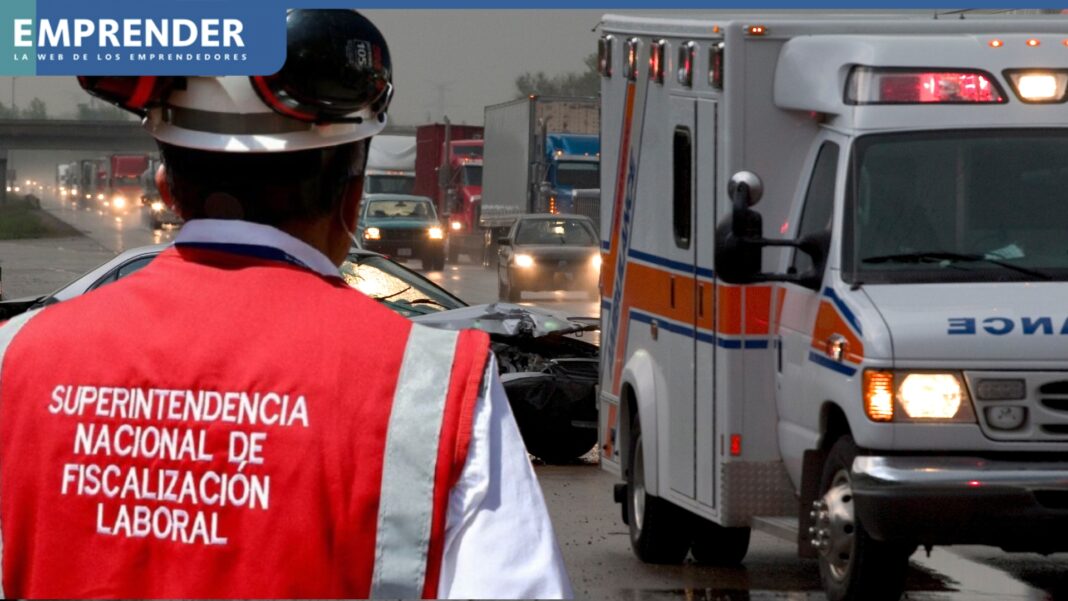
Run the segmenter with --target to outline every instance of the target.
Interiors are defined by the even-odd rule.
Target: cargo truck
[[[368,154],[363,193],[368,194],[388,193],[393,194],[412,194],[415,187],[416,169],[416,140],[415,136],[379,135],[372,138]]]
[[[106,182],[103,192],[104,196],[102,204],[114,213],[125,214],[135,209],[142,195],[141,176],[149,166],[149,156],[144,154],[131,155],[127,154],[113,154],[107,158],[107,167]]]
[[[1068,20],[969,16],[951,19],[776,17],[765,13],[742,19],[671,19],[606,16],[600,26],[605,190],[612,190],[602,210],[601,466],[621,476],[616,492],[636,555],[647,562],[729,564],[744,561],[752,528],[791,537],[802,556],[816,558],[826,595],[833,601],[900,599],[910,556],[917,546],[979,544],[1046,554],[1068,550],[1068,319],[1063,299],[1068,297],[1068,166],[1068,75],[1063,66]]]
[[[600,145],[599,141],[600,109],[597,99],[581,97],[531,96],[485,108],[485,142],[484,187],[480,223],[483,233],[484,256],[489,263],[497,257],[496,240],[504,235],[517,216],[530,213],[578,214],[597,219],[600,213]]]
[[[416,177],[415,194],[432,198],[439,215],[448,226],[446,245],[448,261],[453,264],[458,261],[460,253],[481,255],[483,236],[478,226],[481,202],[483,154],[483,127],[451,124],[447,120],[443,123],[427,124],[417,128]]]

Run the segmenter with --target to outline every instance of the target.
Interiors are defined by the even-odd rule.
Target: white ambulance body
[[[797,532],[801,555],[816,556],[830,598],[898,598],[909,553],[918,545],[973,543],[1026,551],[1068,550],[1068,104],[1068,21],[1058,18],[870,18],[821,20],[760,15],[753,18],[682,20],[606,16],[602,22],[602,357],[600,427],[602,465],[627,483],[616,487],[637,555],[648,562],[679,562],[691,550],[696,561],[727,563],[743,559],[751,526]]]

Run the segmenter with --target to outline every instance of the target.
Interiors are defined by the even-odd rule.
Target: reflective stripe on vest
[[[424,589],[432,524],[436,461],[447,393],[459,333],[413,324],[406,346],[388,423],[377,525],[374,564],[370,593],[372,598],[421,598]]]
[[[37,309],[22,314],[13,318],[0,328],[0,383],[2,383],[2,374],[4,358],[7,350],[14,338],[24,325],[35,315],[41,310]],[[7,598],[4,593],[2,577],[3,569],[3,532],[2,523],[0,523],[0,598]]]

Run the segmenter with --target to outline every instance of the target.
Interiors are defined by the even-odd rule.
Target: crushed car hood
[[[424,325],[449,329],[476,329],[484,331],[493,336],[512,338],[539,338],[552,335],[557,336],[599,330],[599,321],[592,319],[569,317],[561,313],[539,307],[525,306],[508,303],[489,303],[412,317],[413,321]]]

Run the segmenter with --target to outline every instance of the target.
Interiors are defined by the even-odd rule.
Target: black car
[[[499,239],[498,281],[500,298],[516,302],[523,291],[562,290],[585,290],[597,297],[601,259],[597,233],[592,220],[584,216],[570,215],[536,214],[521,216],[512,226],[507,237]]]

